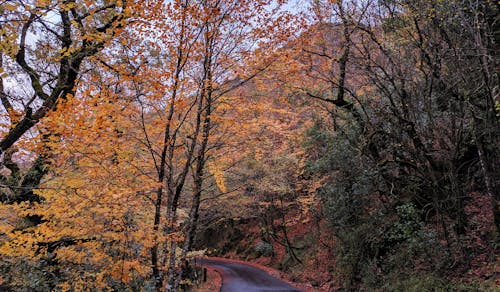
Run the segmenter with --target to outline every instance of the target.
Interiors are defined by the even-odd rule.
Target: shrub
[[[258,255],[261,256],[268,257],[273,255],[274,251],[272,244],[269,243],[264,241],[259,241],[255,246],[254,248]]]

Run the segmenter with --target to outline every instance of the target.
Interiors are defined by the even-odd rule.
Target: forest
[[[194,260],[203,256],[237,259],[280,270],[290,282],[301,283],[306,291],[500,291],[500,75],[500,3],[493,0],[121,0],[0,0],[0,291],[201,291],[192,273]]]

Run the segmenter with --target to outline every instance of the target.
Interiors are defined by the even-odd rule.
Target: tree
[[[3,237],[1,242],[3,254],[13,261],[16,254],[10,248],[17,238],[26,248],[24,240],[19,230],[29,230],[49,220],[41,211],[17,212],[35,206],[39,208],[45,198],[36,191],[43,179],[49,173],[54,153],[52,147],[61,133],[46,118],[54,115],[59,104],[63,101],[80,95],[85,91],[78,85],[85,77],[85,71],[92,67],[101,52],[127,25],[133,4],[123,1],[108,1],[104,3],[65,1],[3,1],[1,7],[0,30],[1,34],[0,55],[1,72],[0,93],[2,104],[2,131],[0,145],[2,156],[2,190],[0,197],[2,210],[7,214],[2,225]],[[28,268],[35,268],[39,265],[39,278],[26,279],[23,274],[16,277],[17,265],[25,265],[15,261],[8,267],[13,285],[19,284],[24,280],[38,282],[47,267],[53,264],[50,257],[40,256],[39,251],[28,242],[35,257],[26,261],[36,265]],[[60,246],[74,245],[77,240],[89,240],[63,236],[56,238],[49,235],[50,241],[35,241],[39,248],[45,248],[51,251]],[[56,283],[53,278],[54,274],[48,273],[44,284],[47,289],[52,289]],[[25,288],[36,284],[25,282]]]
[[[240,66],[250,61],[257,50],[255,46],[263,48],[268,46],[271,41],[275,47],[277,40],[269,36],[279,37],[283,32],[276,30],[286,18],[287,13],[279,13],[281,3],[270,1],[231,1],[227,2],[213,1],[201,1],[195,4],[194,10],[200,19],[200,32],[201,36],[197,45],[198,63],[195,73],[195,81],[198,86],[195,97],[198,103],[193,126],[195,130],[191,136],[194,153],[190,167],[192,179],[192,192],[189,217],[182,231],[183,242],[179,263],[184,263],[191,248],[198,222],[201,199],[206,179],[206,166],[214,152],[221,148],[221,141],[225,132],[221,131],[226,108],[230,101],[228,95],[233,91],[264,71],[273,60],[266,58],[255,66],[251,66],[243,71]],[[182,276],[182,270],[172,257],[170,261],[167,284],[168,289],[178,289]],[[175,255],[174,245],[170,250],[171,255]],[[271,7],[274,3],[277,7]]]
[[[114,37],[119,28],[123,27],[130,12],[127,1],[111,2],[103,5],[91,4],[78,4],[73,1],[45,1],[39,2],[10,1],[2,5],[1,36],[2,47],[0,61],[2,66],[1,93],[4,119],[7,123],[0,142],[0,148],[3,154],[4,166],[10,170],[10,176],[0,178],[9,191],[2,193],[2,202],[40,201],[32,191],[46,173],[46,154],[40,153],[26,174],[21,175],[19,166],[12,160],[12,156],[22,147],[22,143],[28,132],[55,108],[60,100],[76,93],[76,84],[85,59],[98,53],[110,38]],[[5,86],[5,82],[17,85],[17,90],[12,86]]]

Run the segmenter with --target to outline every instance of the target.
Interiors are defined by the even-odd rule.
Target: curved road
[[[250,292],[273,291],[295,291],[299,292],[300,290],[284,282],[273,277],[265,271],[252,266],[240,263],[214,259],[201,259],[200,261],[203,266],[217,270],[221,274],[222,282],[221,292]]]

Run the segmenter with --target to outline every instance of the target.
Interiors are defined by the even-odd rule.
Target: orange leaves
[[[121,7],[125,1],[85,1],[70,2],[38,1],[37,13],[69,15],[69,29],[74,39],[57,48],[49,39],[37,45],[37,56],[42,59],[40,64],[73,61],[82,53],[84,43],[97,48],[105,47],[102,52],[81,63],[87,70],[79,75],[76,89],[57,102],[57,108],[41,121],[21,147],[39,154],[50,154],[50,173],[41,183],[36,193],[44,199],[41,205],[29,205],[4,211],[9,215],[0,227],[15,239],[9,252],[30,250],[36,242],[41,243],[37,251],[44,256],[52,252],[58,261],[67,265],[68,278],[82,276],[85,281],[93,280],[100,289],[109,284],[106,279],[113,278],[125,284],[139,277],[147,277],[150,268],[149,249],[155,246],[166,255],[171,244],[181,246],[187,238],[184,230],[190,215],[189,197],[193,184],[190,178],[197,161],[209,161],[207,169],[218,188],[217,193],[229,191],[226,169],[236,162],[242,154],[233,148],[234,156],[224,158],[224,144],[243,146],[249,138],[259,137],[263,128],[273,133],[270,144],[281,139],[282,124],[274,120],[275,116],[285,116],[292,113],[256,97],[256,104],[241,98],[234,89],[264,71],[277,55],[265,53],[265,49],[288,38],[290,32],[278,40],[272,40],[280,31],[272,26],[290,19],[285,16],[276,17],[270,1],[159,1],[137,2],[136,23],[124,29],[122,20],[111,23],[107,21],[128,16],[128,12]],[[13,217],[38,214],[48,221],[25,228],[31,232],[22,235],[14,234]],[[163,201],[156,204],[157,191],[166,196],[185,184],[186,190],[181,191],[176,213],[166,218],[165,211],[173,209]],[[61,289],[87,289],[83,280],[62,284]],[[274,86],[263,82],[254,91],[261,94]],[[265,119],[266,126],[253,129],[260,119]],[[245,117],[251,119],[250,124],[239,128]],[[52,243],[60,245],[50,252],[47,246]],[[161,219],[154,227],[156,209]],[[49,80],[43,89],[48,91],[53,82]],[[259,44],[260,51],[252,51],[255,44]],[[53,72],[45,72],[43,76],[58,75]],[[44,31],[53,37],[56,32]],[[202,147],[202,138],[209,144]],[[250,147],[258,148],[252,140]],[[18,35],[10,41],[17,42]],[[43,15],[37,21],[45,20]]]
[[[9,204],[6,204],[0,203],[0,214],[2,214],[2,216],[0,220],[0,234],[10,234],[18,227],[19,221],[19,213],[15,207]]]
[[[220,192],[224,193],[228,191],[226,185],[224,172],[222,168],[218,163],[210,162],[209,161],[208,166],[209,171],[213,176],[215,181],[218,188],[219,188]]]
[[[45,198],[44,206],[35,210],[51,221],[36,227],[36,231],[44,235],[44,241],[57,241],[64,237],[83,241],[77,244],[58,249],[57,258],[78,270],[77,266],[90,265],[96,270],[89,272],[88,277],[116,277],[115,266],[122,264],[120,259],[111,256],[105,246],[111,243],[115,253],[127,255],[124,265],[126,270],[117,279],[128,282],[134,275],[145,276],[149,266],[128,255],[127,245],[140,243],[143,250],[135,251],[145,254],[152,241],[151,226],[152,219],[148,199],[152,190],[158,188],[158,183],[150,175],[153,164],[143,152],[145,146],[140,142],[141,131],[134,122],[139,113],[131,101],[119,99],[113,91],[102,85],[99,92],[89,87],[86,92],[88,96],[69,97],[58,105],[58,110],[43,121],[43,125],[59,133],[58,138],[51,146],[54,159],[52,176],[45,181],[38,193]]]
[[[17,9],[18,5],[17,3],[6,3],[1,5],[3,11],[3,9],[10,11],[15,11]]]
[[[124,283],[129,283],[133,279],[132,274],[137,273],[144,277],[147,276],[148,270],[137,260],[123,260],[117,262],[114,267],[111,273],[112,277],[119,280]]]

